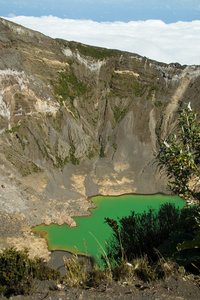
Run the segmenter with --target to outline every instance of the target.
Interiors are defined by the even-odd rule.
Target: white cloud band
[[[71,41],[71,40],[81,42],[86,44],[132,52],[159,61],[167,63],[176,62],[183,64],[194,65],[192,64],[200,65],[200,20],[189,22],[181,22],[166,24],[160,20],[132,21],[127,23],[121,22],[95,22],[91,20],[84,20],[62,19],[51,16],[35,17],[15,16],[6,19],[22,25],[28,28],[36,30],[53,38],[60,38]]]

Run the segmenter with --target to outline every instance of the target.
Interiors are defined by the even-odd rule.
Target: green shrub
[[[1,253],[0,260],[0,286],[1,292],[7,296],[12,294],[16,295],[21,294],[29,294],[32,288],[33,281],[33,277],[31,274],[31,266],[27,251],[26,250],[22,251],[17,251],[13,248],[6,249]]]
[[[105,217],[105,222],[112,228],[113,232],[112,238],[108,241],[107,252],[110,261],[120,261],[123,256],[130,262],[135,256],[139,257],[146,254],[151,261],[156,261],[158,257],[155,251],[166,239],[170,239],[171,234],[175,232],[183,232],[194,235],[195,216],[198,216],[198,208],[192,207],[180,210],[173,204],[167,203],[162,205],[158,211],[150,209],[146,212],[135,214],[134,210],[130,216],[124,217],[118,222]],[[175,247],[174,251],[176,251]]]
[[[161,167],[164,166],[166,171],[169,178],[169,185],[172,190],[177,194],[186,199],[200,200],[200,193],[198,189],[198,183],[200,176],[200,129],[199,116],[194,111],[189,103],[186,108],[181,108],[177,117],[178,120],[176,128],[176,134],[170,135],[168,139],[161,142],[160,145],[160,152],[158,158],[160,162]]]
[[[200,171],[200,124],[199,119],[200,117],[191,107],[190,101],[187,106],[180,109],[177,118],[178,120],[176,130],[176,134],[170,135],[168,139],[161,142],[160,145],[160,152],[158,157],[161,166],[164,166],[169,178],[169,186],[174,192],[187,200],[195,202],[199,211],[200,206],[200,191],[199,187]],[[200,273],[200,255],[199,251],[200,247],[200,210],[199,215],[197,214],[190,217],[190,222],[193,222],[192,227],[183,230],[184,234],[191,233],[192,230],[192,234],[186,235],[184,239],[180,240],[180,234],[174,234],[172,239],[177,240],[176,249],[180,252],[176,254],[176,259],[180,261],[183,265],[190,264],[190,268],[193,263],[194,270],[196,268],[197,273]]]
[[[34,280],[37,279],[43,280],[48,279],[54,279],[59,278],[60,274],[58,271],[51,268],[47,266],[43,259],[38,258],[30,259],[28,254],[28,250],[26,249],[19,251],[12,247],[11,248],[7,248],[3,250],[0,254],[0,293],[6,296],[23,294],[24,295],[30,294],[34,288]]]

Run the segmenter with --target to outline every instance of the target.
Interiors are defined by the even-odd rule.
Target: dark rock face
[[[92,47],[77,43],[53,39],[0,18],[0,133],[1,137],[0,150],[0,161],[1,183],[5,188],[0,188],[1,198],[1,210],[9,214],[23,215],[29,225],[54,222],[58,223],[71,222],[70,216],[88,214],[88,209],[91,205],[86,198],[97,194],[116,195],[127,193],[148,193],[167,192],[165,175],[159,171],[156,158],[159,148],[159,140],[166,138],[174,130],[176,122],[176,113],[181,103],[190,101],[198,112],[200,108],[200,99],[199,92],[200,66],[182,66],[178,64],[165,64],[156,62],[135,54]]]

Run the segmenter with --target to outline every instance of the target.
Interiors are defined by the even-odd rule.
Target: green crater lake
[[[107,217],[113,219],[121,218],[130,215],[131,211],[135,211],[137,213],[141,213],[150,208],[158,210],[160,205],[166,203],[174,203],[176,207],[183,208],[185,204],[184,200],[177,196],[173,196],[158,194],[153,195],[126,195],[115,197],[111,197],[97,196],[90,199],[98,207],[90,210],[92,216],[84,217],[73,217],[77,224],[77,227],[71,228],[66,225],[59,226],[55,224],[52,224],[48,226],[42,225],[33,228],[33,232],[46,232],[45,238],[48,242],[49,250],[65,250],[77,254],[83,254],[93,256],[98,263],[101,264],[100,256],[103,252],[101,247],[106,248],[106,241],[108,241],[111,236],[112,231],[108,224],[104,223],[104,218]]]

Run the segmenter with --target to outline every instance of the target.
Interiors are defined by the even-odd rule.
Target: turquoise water
[[[130,215],[130,212],[134,210],[136,213],[140,213],[151,208],[158,209],[160,205],[168,202],[174,203],[176,207],[182,208],[185,204],[184,200],[177,196],[172,196],[158,194],[154,195],[125,195],[117,197],[109,197],[99,196],[91,198],[91,201],[97,205],[97,209],[91,209],[91,216],[87,217],[78,217],[74,218],[78,227],[72,228],[66,225],[59,226],[52,223],[50,226],[42,225],[38,226],[33,229],[34,232],[46,232],[45,237],[49,246],[49,250],[66,250],[76,254],[85,254],[93,256],[100,265],[100,256],[103,252],[102,248],[105,249],[106,243],[111,235],[112,231],[108,225],[104,223],[104,218],[107,217],[115,219]]]

